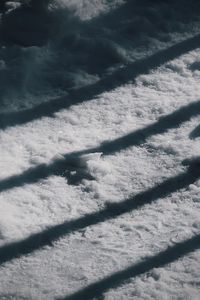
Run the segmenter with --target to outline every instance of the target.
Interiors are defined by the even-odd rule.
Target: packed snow
[[[200,296],[200,197],[200,5],[198,0],[163,1],[139,0],[52,0],[44,10],[34,9],[17,1],[10,1],[0,15],[0,208],[0,300],[22,299],[34,300],[73,299],[80,300],[177,299],[198,300]]]

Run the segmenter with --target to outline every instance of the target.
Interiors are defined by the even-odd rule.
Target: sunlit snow
[[[199,1],[145,0],[62,0],[50,1],[42,6],[33,1],[2,1],[0,8],[0,199],[0,299],[46,300],[61,299],[78,300],[179,299],[198,300],[200,296],[200,223],[199,219],[200,207],[200,11]]]

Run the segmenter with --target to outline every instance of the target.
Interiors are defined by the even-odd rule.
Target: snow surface
[[[23,7],[16,1],[10,1],[8,12],[1,14],[0,35],[0,203],[0,299],[79,299],[146,299],[177,299],[198,300],[200,296],[200,223],[199,219],[200,201],[200,35],[200,1],[100,0],[62,0],[51,3],[46,11],[32,11]]]

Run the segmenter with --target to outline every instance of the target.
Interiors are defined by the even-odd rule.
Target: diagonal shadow
[[[43,247],[48,245],[52,246],[52,243],[60,238],[65,236],[73,232],[116,218],[124,214],[156,201],[161,198],[164,198],[172,193],[184,188],[193,183],[200,177],[200,172],[199,163],[197,160],[196,163],[192,163],[185,173],[182,173],[174,177],[167,179],[156,186],[127,199],[119,203],[113,203],[109,204],[103,209],[86,215],[71,221],[66,221],[60,224],[48,228],[41,232],[32,235],[20,241],[13,242],[0,248],[0,265],[11,260],[33,252]]]
[[[0,182],[0,192],[11,189],[15,187],[23,186],[27,184],[35,183],[42,179],[46,178],[51,175],[55,175],[65,177],[68,181],[69,184],[75,185],[79,183],[83,178],[91,180],[94,179],[87,171],[85,165],[77,155],[77,157],[73,154],[69,154],[66,158],[60,159],[48,165],[45,164],[41,164],[36,167],[31,168],[21,174],[12,176]]]
[[[190,136],[189,134],[190,139],[195,139],[200,137],[200,125],[198,125],[190,134]]]
[[[154,135],[158,134],[162,134],[166,132],[171,129],[179,127],[183,123],[190,120],[191,118],[200,115],[200,101],[197,101],[184,106],[168,115],[159,118],[159,120],[151,125],[128,134],[115,140],[106,142],[99,146],[98,152],[103,152],[104,155],[112,154],[113,153],[127,148],[131,146],[135,146],[139,145],[144,142],[149,138]]]
[[[119,67],[126,62],[135,60],[138,56],[143,56],[141,49],[151,50],[155,52],[159,42],[164,43],[171,41],[171,34],[175,33],[180,35],[198,20],[200,8],[196,0],[191,0],[189,4],[187,0],[181,0],[177,2],[171,1],[170,5],[164,1],[134,0],[126,0],[119,5],[90,19],[84,20],[80,18],[68,7],[60,7],[40,13],[32,9],[26,9],[22,6],[10,11],[1,18],[0,31],[0,44],[10,46],[0,50],[0,54],[7,67],[0,70],[0,100],[2,108],[8,110],[11,103],[8,98],[14,92],[14,102],[18,108],[27,106],[27,92],[34,96],[34,102],[43,101],[40,95],[46,95],[47,89],[49,95],[60,89],[64,92],[93,82],[98,78],[102,78],[108,72]],[[36,52],[29,49],[24,52],[18,45],[30,46],[36,44],[46,45],[53,55],[45,56],[45,61],[37,60],[38,54],[42,54],[41,49]],[[69,101],[63,98],[64,103]],[[23,27],[26,22],[26,28]]]
[[[64,175],[68,179],[68,183],[74,184],[73,178],[71,178],[70,172],[74,170],[78,170],[79,176],[77,183],[83,178],[93,179],[84,169],[85,166],[80,167],[82,163],[81,160],[81,155],[91,153],[97,152],[101,152],[105,155],[112,154],[123,149],[125,149],[131,146],[137,146],[146,141],[150,137],[156,134],[161,134],[167,132],[167,130],[178,127],[183,123],[200,114],[200,101],[198,101],[182,107],[172,113],[160,118],[158,121],[144,128],[137,130],[117,139],[109,141],[103,143],[99,146],[92,148],[80,151],[69,153],[65,155],[63,159],[57,160],[53,162],[48,165],[42,164],[26,171],[21,174],[12,176],[1,181],[0,182],[0,192],[24,185],[26,184],[35,183],[42,179],[47,177],[51,175]]]
[[[121,271],[115,273],[99,281],[95,282],[71,295],[61,298],[56,298],[62,300],[73,300],[88,299],[86,300],[94,299],[98,299],[104,293],[113,288],[116,288],[121,285],[125,283],[126,280],[130,279],[143,274],[150,271],[155,268],[159,268],[176,261],[186,255],[200,248],[200,235],[197,235],[185,241],[179,243],[173,246],[169,247],[165,250],[151,257],[145,259],[145,260],[135,264]]]
[[[4,113],[0,114],[0,129],[4,129],[11,126],[21,125],[29,122],[35,120],[39,119],[43,117],[52,117],[54,113],[55,113],[63,109],[66,109],[73,105],[79,104],[85,101],[90,101],[104,92],[108,92],[115,88],[123,85],[130,81],[134,83],[134,81],[138,75],[147,73],[151,70],[156,68],[163,64],[184,54],[200,46],[200,34],[195,36],[159,52],[151,56],[137,61],[129,64],[95,83],[70,92],[68,96],[46,102],[38,105],[32,108],[19,111],[15,112]]]

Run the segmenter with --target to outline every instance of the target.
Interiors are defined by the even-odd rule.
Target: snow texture
[[[51,300],[55,299],[78,300],[181,299],[198,300],[200,296],[200,220],[200,98],[200,8],[199,1],[142,0],[57,0],[40,7],[9,0],[0,9],[0,227],[0,300]]]

